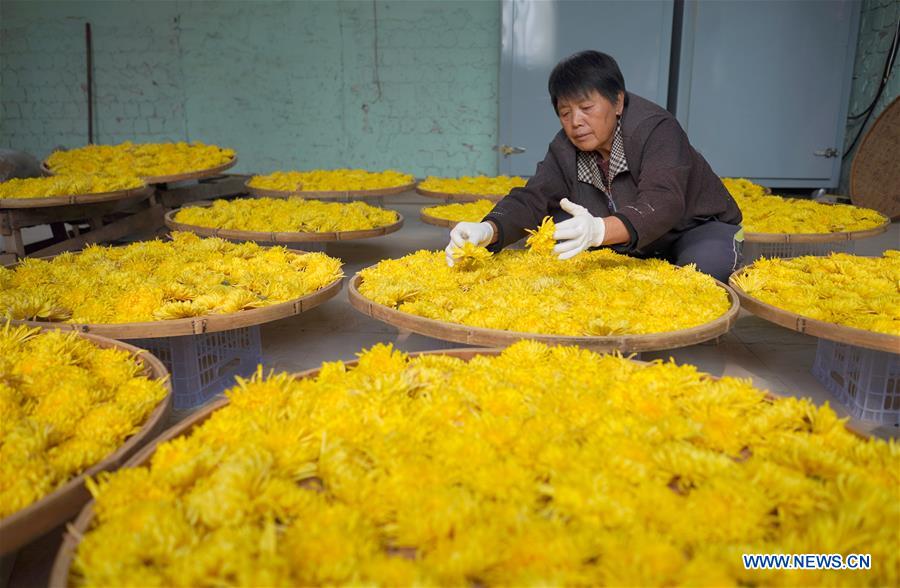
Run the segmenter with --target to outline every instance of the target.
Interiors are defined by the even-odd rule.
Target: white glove
[[[592,216],[587,209],[565,198],[560,201],[561,208],[572,215],[573,217],[557,224],[554,239],[558,241],[553,250],[560,260],[568,259],[591,247],[596,247],[602,245],[606,231],[604,219]]]
[[[494,234],[493,226],[487,222],[471,223],[473,222],[459,222],[453,228],[450,233],[450,242],[445,249],[446,258],[448,266],[452,267],[454,264],[452,253],[454,248],[461,248],[467,241],[477,246],[485,246],[489,244],[493,238]]]

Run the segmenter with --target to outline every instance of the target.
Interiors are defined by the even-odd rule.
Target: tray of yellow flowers
[[[265,175],[257,175],[250,178],[246,184],[248,191],[255,196],[262,197],[281,198],[293,196],[321,199],[340,199],[378,197],[402,193],[411,189],[416,185],[414,176],[394,170],[372,172],[360,169],[342,168],[331,170],[291,171],[280,171]]]
[[[11,267],[0,268],[0,317],[35,325],[52,323],[59,328],[94,333],[120,339],[155,338],[226,331],[264,323],[301,313],[333,297],[340,291],[342,278],[341,262],[324,254],[291,251],[279,246],[263,247],[251,242],[236,244],[217,238],[205,239],[190,233],[174,232],[170,241],[155,240],[135,243],[122,247],[91,246],[79,253],[63,253],[51,259],[26,259]]]
[[[427,197],[443,199],[447,201],[468,202],[483,200],[498,201],[508,194],[513,188],[524,186],[528,182],[525,178],[514,176],[480,176],[464,176],[456,178],[448,178],[429,176],[417,185],[416,190],[419,194]]]
[[[900,293],[897,288],[900,278],[900,251],[886,251],[882,257],[867,257],[838,253],[823,257],[805,256],[788,259],[762,259],[735,272],[729,281],[745,310],[786,328],[810,335],[865,348],[896,353],[900,352]]]
[[[573,347],[551,347],[526,340],[503,350],[452,350],[408,355],[381,344],[361,353],[357,362],[331,362],[299,375],[261,373],[231,389],[226,396],[169,431],[129,461],[128,468],[100,477],[92,488],[94,498],[68,530],[53,567],[50,585],[471,585],[778,585],[851,583],[858,570],[753,570],[741,565],[740,553],[811,553],[827,544],[831,553],[856,553],[860,536],[873,563],[865,578],[874,585],[889,584],[897,567],[895,489],[900,480],[900,457],[885,440],[860,438],[828,407],[797,398],[776,399],[744,379],[711,377],[686,364],[643,363]]]
[[[493,209],[495,202],[483,199],[478,201],[454,203],[423,208],[420,212],[420,218],[424,223],[447,228],[452,228],[459,222],[479,222]]]
[[[216,176],[238,163],[234,150],[198,142],[156,143],[139,144],[126,142],[118,145],[91,145],[71,150],[57,151],[48,156],[43,165],[45,172],[56,175],[89,174],[101,174],[119,176],[139,176],[148,184],[161,184]]]
[[[529,250],[507,250],[495,255],[469,244],[455,252],[456,261],[452,268],[446,265],[444,252],[419,251],[398,259],[385,260],[358,273],[349,284],[349,301],[354,308],[375,319],[428,336],[472,345],[505,346],[523,338],[553,344],[579,345],[594,350],[632,352],[674,348],[699,343],[725,334],[736,320],[740,305],[731,289],[692,267],[677,267],[661,260],[641,260],[605,250],[590,251],[564,262],[552,255],[554,224],[549,217],[527,240]]]
[[[850,252],[857,240],[873,237],[885,232],[890,224],[890,219],[877,211],[852,205],[818,202],[806,199],[788,198],[768,193],[766,188],[741,178],[722,178],[723,182],[736,201],[743,214],[744,241],[749,247],[750,257],[792,257],[800,255],[821,255],[836,251]]]
[[[0,556],[15,551],[78,513],[90,497],[85,485],[91,477],[117,468],[166,427],[171,401],[167,370],[153,355],[124,343],[93,335],[5,324],[0,329],[0,458]]]
[[[136,177],[86,175],[74,176],[53,176],[37,178],[13,179],[0,183],[0,209],[40,208],[78,205],[82,204],[89,205],[104,202],[145,199],[152,193],[152,189],[142,180]]]
[[[812,372],[825,388],[837,396],[855,417],[893,425],[900,423],[900,295],[897,288],[900,278],[900,251],[886,251],[882,257],[862,257],[836,252],[826,257],[806,256],[789,259],[762,259],[734,273],[729,281],[746,310],[777,325],[819,338]]]
[[[254,241],[260,243],[300,243],[356,240],[381,236],[398,231],[403,226],[403,217],[399,213],[360,202],[341,203],[293,198],[278,199],[261,197],[235,200],[217,200],[211,203],[171,211],[165,215],[166,226],[175,231],[188,231],[205,237],[218,237],[235,241]]]

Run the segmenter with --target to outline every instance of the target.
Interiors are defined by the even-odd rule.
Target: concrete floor
[[[751,378],[756,386],[777,394],[810,397],[817,405],[829,402],[839,415],[847,417],[847,411],[810,373],[816,350],[817,339],[776,326],[743,311],[734,328],[718,340],[680,349],[640,354],[643,360],[672,358],[679,363],[690,363],[711,374]],[[396,348],[408,351],[456,348],[464,345],[437,340],[413,333],[404,332],[359,313],[350,306],[345,289],[333,299],[301,315],[262,326],[263,361],[267,368],[295,372],[315,367],[328,360],[353,360],[357,352],[378,342],[392,342]],[[409,193],[383,199],[384,205],[404,215],[405,225],[399,232],[383,237],[354,242],[340,242],[326,245],[326,253],[343,259],[345,274],[348,280],[359,270],[386,258],[395,258],[419,249],[441,249],[446,245],[448,230],[422,223],[417,216],[422,205],[433,205],[437,201]],[[20,551],[16,560],[0,561],[0,568],[12,566],[9,587],[45,586],[62,534],[59,528]],[[894,223],[886,234],[859,243],[856,254],[877,255],[887,248],[900,248],[900,225]],[[900,428],[851,419],[850,424],[856,430],[881,437],[898,437]],[[0,569],[0,588],[3,574]]]

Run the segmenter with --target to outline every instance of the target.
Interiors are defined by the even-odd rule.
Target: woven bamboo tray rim
[[[66,588],[69,577],[76,550],[82,538],[89,528],[93,520],[93,498],[84,507],[75,521],[69,525],[53,564],[49,584],[50,588]],[[162,444],[175,438],[188,434],[193,428],[202,424],[215,412],[229,404],[228,398],[222,398],[210,404],[167,430],[132,456],[122,467],[139,467],[148,463],[158,447]],[[468,361],[477,356],[483,355],[498,356],[504,349],[492,348],[455,348],[457,349],[433,350],[409,353],[410,358],[428,355],[444,355]],[[297,379],[316,377],[321,370],[321,366],[300,372],[293,376]],[[766,390],[765,402],[775,402],[783,397]],[[868,439],[866,435],[858,432],[848,426],[848,430],[861,439]],[[344,362],[347,367],[357,366],[358,360]],[[651,363],[630,359],[628,360],[643,366]],[[718,381],[719,377],[703,373],[710,379]]]
[[[887,231],[891,223],[891,219],[885,218],[883,223],[873,228],[864,230],[823,233],[762,233],[744,232],[744,242],[769,243],[819,243],[840,242],[863,239],[879,235]]]
[[[330,191],[307,191],[301,190],[287,191],[259,188],[253,187],[249,185],[250,179],[245,182],[245,187],[249,193],[259,197],[285,198],[292,197],[298,197],[310,199],[330,199],[378,197],[398,194],[413,189],[416,185],[415,181],[403,185],[384,188],[364,190]]]
[[[19,209],[40,208],[75,205],[88,205],[101,202],[107,202],[137,198],[146,198],[152,194],[153,188],[145,184],[141,187],[108,192],[85,194],[77,194],[44,198],[0,198],[0,209]]]
[[[24,508],[0,519],[0,556],[10,553],[29,543],[78,513],[91,498],[84,484],[86,478],[94,476],[103,471],[112,471],[119,467],[148,441],[154,439],[163,429],[170,413],[172,400],[169,373],[160,360],[147,351],[122,342],[91,334],[78,334],[103,348],[118,348],[129,352],[143,364],[143,373],[153,379],[164,381],[167,394],[157,405],[140,429],[112,453],[46,496]],[[54,330],[53,326],[42,326],[42,331]]]
[[[25,324],[30,326],[47,327],[93,334],[116,339],[157,338],[217,332],[258,325],[300,314],[321,304],[338,294],[344,278],[340,277],[320,289],[298,298],[273,305],[226,314],[210,314],[180,319],[127,323],[77,323],[13,320],[8,321],[14,324]],[[4,266],[12,269],[20,262]],[[305,255],[305,252],[291,252],[297,255]]]
[[[358,289],[362,278],[358,272],[349,283],[348,294],[351,306],[370,317],[394,326],[439,339],[466,344],[496,347],[504,347],[523,339],[535,340],[550,345],[575,345],[595,351],[609,351],[634,352],[670,349],[692,345],[712,339],[727,333],[736,321],[740,308],[738,298],[732,289],[723,283],[716,281],[717,285],[725,290],[729,299],[729,309],[721,316],[707,323],[686,329],[642,335],[604,336],[577,336],[555,335],[509,331],[471,326],[412,315],[375,302],[362,295]]]
[[[436,226],[447,228],[452,228],[460,221],[455,221],[432,216],[427,214],[425,211],[427,209],[422,209],[420,212],[420,220],[425,223]]]
[[[734,278],[744,270],[738,270],[729,278],[729,284],[740,300],[741,307],[753,314],[768,321],[783,327],[805,334],[833,341],[874,350],[896,353],[900,353],[900,337],[884,333],[880,333],[810,318],[772,305],[755,298],[744,291],[736,284]]]
[[[454,193],[434,191],[425,189],[420,186],[416,186],[416,192],[421,195],[432,198],[447,200],[452,200],[460,202],[472,202],[480,200],[489,200],[493,202],[498,202],[506,195],[486,194],[460,193]]]
[[[250,231],[231,229],[224,229],[179,223],[173,218],[180,210],[172,210],[165,214],[164,220],[167,227],[172,230],[191,232],[204,237],[218,237],[231,240],[242,241],[250,241],[266,243],[293,243],[347,241],[378,237],[398,231],[402,228],[404,221],[402,214],[395,212],[398,220],[390,225],[369,229],[350,231],[324,232],[272,232]],[[210,207],[212,203],[199,205],[199,207]]]
[[[155,176],[149,176],[141,177],[146,184],[155,184],[170,183],[204,178],[218,175],[236,165],[238,158],[236,156],[227,162],[214,167],[175,174]],[[45,161],[41,165],[42,171],[49,175],[55,175]]]

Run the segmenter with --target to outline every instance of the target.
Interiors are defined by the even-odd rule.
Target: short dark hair
[[[619,92],[625,92],[624,78],[618,65],[614,58],[607,54],[592,50],[587,50],[572,55],[560,61],[551,72],[548,83],[548,88],[554,109],[558,113],[558,99],[586,97],[593,89],[612,102],[616,102]]]

